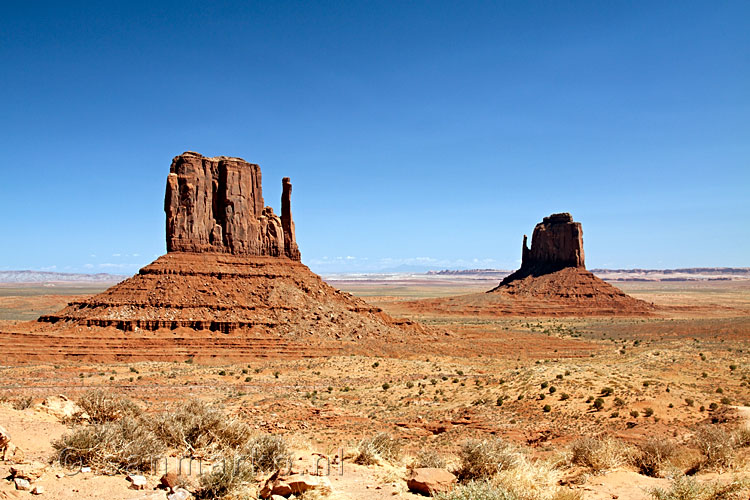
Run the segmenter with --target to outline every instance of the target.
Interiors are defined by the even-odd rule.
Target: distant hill
[[[589,269],[598,276],[608,281],[700,281],[723,280],[739,280],[750,279],[750,268],[746,267],[741,268],[719,267],[705,268],[655,269]],[[491,278],[502,278],[509,274],[509,271],[492,269],[473,269],[469,270],[452,270],[428,271],[427,275],[435,275]]]
[[[65,273],[27,270],[21,270],[17,271],[0,271],[0,283],[44,283],[53,282],[57,283],[74,282],[99,282],[103,283],[108,282],[116,283],[125,279],[129,276],[104,273],[89,274],[83,273]]]

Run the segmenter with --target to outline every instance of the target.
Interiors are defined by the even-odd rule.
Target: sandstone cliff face
[[[533,233],[531,248],[527,247],[527,239],[525,235],[523,242],[521,270],[527,270],[539,275],[568,267],[585,268],[581,223],[574,222],[570,213],[558,213],[544,218],[542,222],[536,225]]]
[[[290,206],[291,184],[288,177],[283,179],[282,212],[281,217],[275,215],[270,207],[264,207],[260,168],[239,158],[223,157],[208,158],[193,152],[187,152],[173,159],[167,181],[165,201],[167,251],[172,252],[215,252],[239,255],[261,255],[288,258],[299,261],[300,253],[296,244]]]

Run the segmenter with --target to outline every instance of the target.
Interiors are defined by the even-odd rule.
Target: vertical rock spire
[[[283,177],[282,182],[281,213],[281,218],[282,228],[284,232],[284,236],[285,252],[286,256],[293,260],[300,260],[300,253],[296,242],[294,224],[291,211],[291,201],[292,185],[289,177]]]

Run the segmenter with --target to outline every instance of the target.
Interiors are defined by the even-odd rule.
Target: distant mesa
[[[98,358],[112,354],[118,359],[152,359],[169,358],[178,352],[184,355],[235,357],[250,356],[311,356],[336,353],[346,339],[361,344],[365,351],[368,340],[377,340],[395,347],[410,335],[428,331],[408,320],[397,320],[360,299],[334,289],[301,263],[291,212],[291,182],[287,177],[282,180],[281,216],[277,216],[270,207],[264,206],[260,168],[239,158],[225,157],[208,158],[193,152],[187,152],[173,159],[167,179],[165,201],[167,254],[141,269],[137,274],[95,296],[72,302],[58,313],[40,317],[38,321],[48,331],[62,332],[54,349],[72,356]],[[157,337],[122,338],[122,332],[157,332]],[[236,334],[229,343],[218,341],[215,333]],[[225,343],[227,348],[216,354],[216,349]]]

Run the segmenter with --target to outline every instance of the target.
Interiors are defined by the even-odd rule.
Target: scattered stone
[[[4,450],[6,446],[10,443],[10,436],[8,432],[1,426],[0,427],[0,450]]]
[[[27,464],[15,465],[10,468],[11,477],[25,479],[32,482],[38,479],[43,475],[47,468],[47,465],[43,463],[35,461]]]
[[[91,467],[87,466],[83,466],[85,467],[81,467],[80,472],[85,473],[89,473],[92,471]]]
[[[167,496],[167,500],[188,500],[192,495],[186,490],[182,488],[177,488],[174,492],[168,495]]]
[[[137,490],[143,490],[147,488],[147,480],[144,476],[140,475],[127,475],[127,480],[131,482],[130,489]]]
[[[15,486],[17,490],[24,491],[29,491],[31,490],[31,486],[30,482],[26,479],[18,477],[17,476],[14,480]]]
[[[36,485],[31,491],[32,494],[35,495],[40,495],[44,494],[45,491],[43,486],[40,485]]]
[[[441,468],[414,468],[407,482],[407,487],[412,491],[426,495],[432,495],[437,493],[450,491],[456,483],[457,479],[451,472]]]
[[[175,472],[170,472],[163,475],[160,479],[160,485],[171,492],[174,492],[179,484],[179,477]]]
[[[322,494],[329,494],[332,490],[330,480],[324,476],[315,476],[308,474],[295,474],[285,477],[274,474],[266,483],[260,492],[260,498],[269,498],[275,495],[279,495],[283,497],[287,497],[292,494],[301,494],[307,491],[314,490]]]
[[[0,425],[0,459],[7,461],[18,462],[23,461],[23,453],[20,448],[19,448],[11,442],[10,434],[2,427]]]

